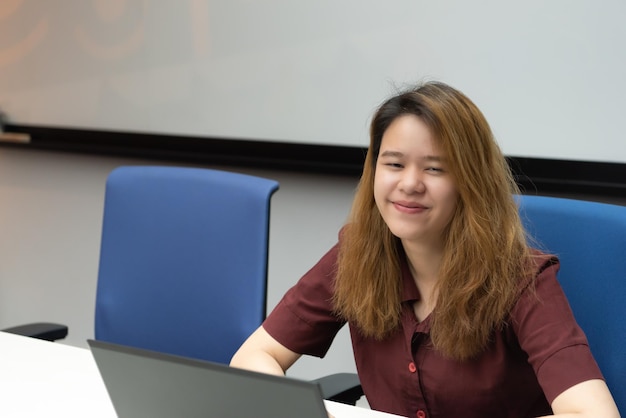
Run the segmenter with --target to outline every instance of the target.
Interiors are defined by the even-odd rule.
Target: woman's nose
[[[422,177],[422,173],[416,169],[409,169],[404,171],[400,182],[400,186],[401,190],[408,194],[415,193],[423,193],[425,190],[425,185]]]

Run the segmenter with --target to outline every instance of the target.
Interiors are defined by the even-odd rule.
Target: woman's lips
[[[424,212],[428,208],[423,205],[416,202],[398,201],[391,202],[397,210],[403,213],[413,214],[418,213]]]

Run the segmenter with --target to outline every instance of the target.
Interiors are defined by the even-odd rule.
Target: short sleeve
[[[274,338],[286,347],[297,353],[323,357],[328,350],[337,333],[345,323],[334,314],[332,304],[333,284],[335,279],[338,245],[335,245],[290,289],[286,293],[278,304],[268,316],[263,324],[264,329]]]
[[[534,288],[527,289],[512,311],[512,325],[521,347],[528,354],[528,360],[534,370],[547,399],[551,403],[557,396],[570,387],[587,380],[603,378],[589,347],[585,334],[577,323],[564,293],[556,277],[559,266],[558,260],[546,258],[537,275]]]

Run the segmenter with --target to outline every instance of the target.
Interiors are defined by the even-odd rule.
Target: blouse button
[[[416,368],[415,364],[412,362],[410,362],[408,366],[408,368],[411,373],[415,373],[417,369]]]
[[[417,418],[426,418],[426,413],[422,410],[418,410],[416,414]]]

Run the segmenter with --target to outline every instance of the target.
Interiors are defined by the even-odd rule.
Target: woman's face
[[[448,162],[437,145],[429,128],[420,118],[414,115],[402,115],[394,120],[384,133],[377,161],[374,182],[374,197],[381,215],[393,234],[405,242],[413,242],[430,245],[440,245],[442,241],[442,233],[446,226],[450,223],[458,203],[459,196],[454,180],[448,170]]]

